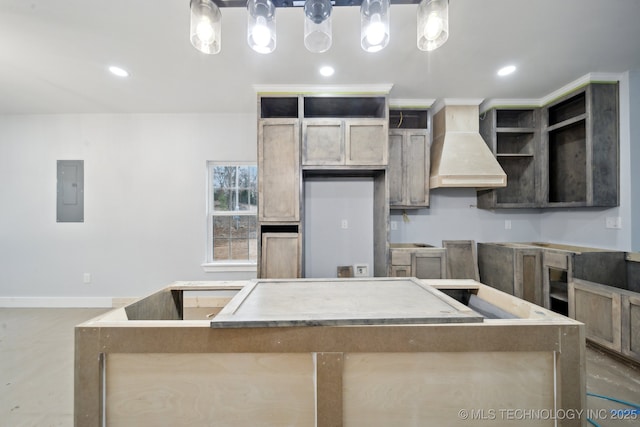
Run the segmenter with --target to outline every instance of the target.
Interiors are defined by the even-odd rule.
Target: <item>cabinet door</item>
[[[406,196],[409,206],[429,206],[429,187],[430,165],[430,143],[427,131],[412,131],[407,134],[405,148],[404,161],[406,182],[405,180]]]
[[[640,361],[640,297],[630,293],[622,296],[622,324],[621,328],[622,336],[622,352],[627,356],[632,358],[637,361]]]
[[[516,251],[515,266],[515,279],[514,288],[516,296],[525,300],[541,306],[543,305],[543,290],[541,274],[542,270],[541,254],[539,250],[535,249],[530,250],[522,249]]]
[[[261,278],[296,278],[301,277],[301,260],[300,255],[301,241],[299,233],[263,233],[262,236],[260,273]]]
[[[320,119],[305,119],[302,125],[302,135],[303,139],[302,150],[302,165],[345,165],[345,152],[344,129],[342,120]]]
[[[427,207],[429,203],[430,143],[428,131],[424,130],[394,130],[389,131],[389,162],[388,166],[390,207]]]
[[[433,250],[426,252],[414,253],[412,259],[412,270],[413,276],[422,279],[447,279],[446,268],[446,252],[443,248],[442,250]]]
[[[258,142],[258,185],[259,189],[258,214],[260,221],[299,221],[300,204],[299,200],[300,194],[299,123],[297,119],[265,119],[259,121]]]
[[[386,166],[388,162],[388,125],[386,119],[347,119],[345,123],[346,137],[345,141],[346,159],[346,165]]]
[[[621,353],[621,294],[612,288],[580,280],[575,279],[570,282],[570,317],[581,322],[585,323],[585,336],[596,343]]]
[[[405,204],[403,178],[404,174],[403,163],[403,153],[404,131],[391,131],[389,135],[389,162],[387,171],[389,186],[389,200],[390,206],[401,206]]]

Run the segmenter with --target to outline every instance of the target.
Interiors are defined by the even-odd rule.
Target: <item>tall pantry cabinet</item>
[[[301,183],[300,160],[300,121],[298,117],[297,98],[277,98],[265,103],[259,102],[260,117],[258,121],[258,277],[296,278],[302,276],[302,245],[300,215],[300,189]]]

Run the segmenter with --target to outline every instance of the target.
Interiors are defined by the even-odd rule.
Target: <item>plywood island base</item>
[[[269,309],[260,313],[266,321],[255,327],[228,323],[255,294],[256,282],[177,282],[148,297],[75,327],[75,426],[322,426],[556,426],[586,426],[586,416],[565,416],[580,413],[586,406],[584,325],[471,280],[367,279],[326,279],[332,283],[389,284],[393,289],[404,280],[470,320],[460,322],[440,305],[429,306],[447,312],[443,318],[427,317],[426,323],[405,323],[384,310],[373,313],[378,321],[360,320],[354,324],[340,324],[340,310],[331,313],[333,325],[281,325]],[[475,318],[464,296],[474,295],[516,318]],[[364,292],[354,304],[365,311],[375,306]],[[290,283],[316,286],[322,281],[300,278]],[[213,325],[217,318],[224,320],[220,327]],[[262,285],[275,281],[259,280]]]

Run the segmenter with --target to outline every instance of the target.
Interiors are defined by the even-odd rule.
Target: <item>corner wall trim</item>
[[[111,308],[113,298],[109,297],[4,297],[0,296],[0,308]]]

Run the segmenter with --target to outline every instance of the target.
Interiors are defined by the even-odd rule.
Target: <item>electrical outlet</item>
[[[341,228],[344,229],[348,229],[348,221],[347,219],[343,219],[341,222]]]
[[[605,223],[605,227],[608,229],[621,229],[621,217],[617,216],[619,217],[606,217]]]
[[[368,275],[368,264],[357,264],[353,265],[354,277],[367,277]]]
[[[90,284],[91,282],[91,274],[89,273],[84,273],[83,276],[83,283],[86,284]]]

